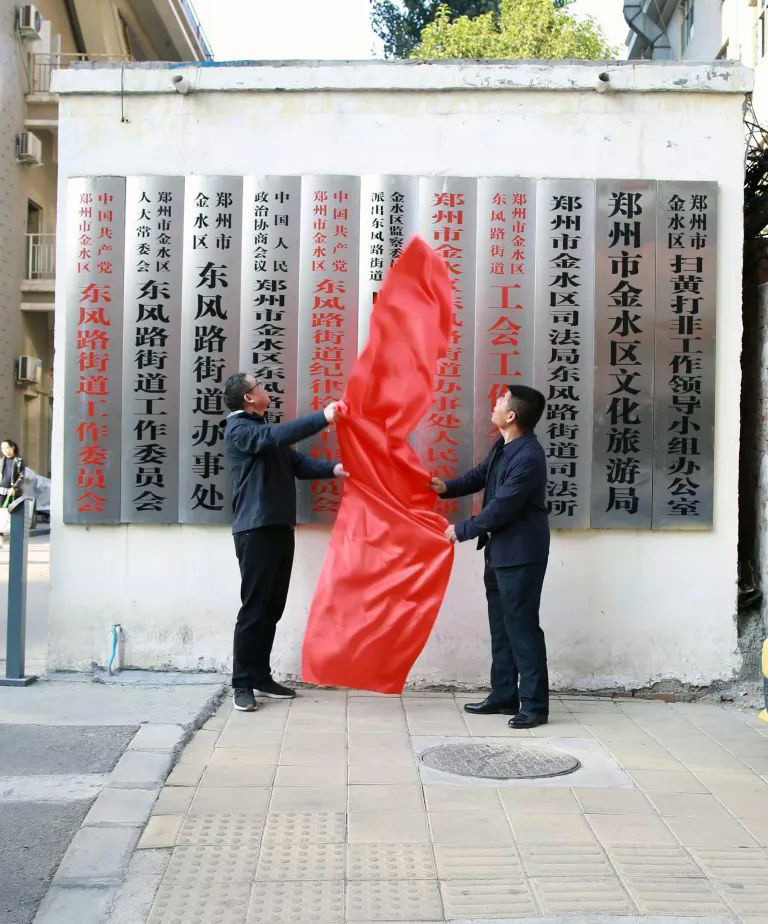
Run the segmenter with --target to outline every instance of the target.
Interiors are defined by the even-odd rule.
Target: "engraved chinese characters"
[[[239,356],[242,184],[241,177],[218,177],[187,177],[185,193],[182,301],[181,380],[179,428],[179,521],[191,523],[225,523],[231,521],[231,485],[224,458],[223,427],[227,411],[223,399],[223,383],[238,368]]]
[[[70,178],[67,199],[67,296],[65,424],[64,443],[65,466],[63,491],[64,519],[71,523],[114,523],[120,521],[120,417],[122,353],[125,179],[121,177]]]
[[[296,375],[299,257],[299,209],[301,193],[300,177],[245,177],[244,184],[242,275],[243,279],[240,338],[240,366],[242,371],[252,372],[270,397],[269,419],[276,423],[296,417]]]
[[[425,240],[446,261],[454,297],[454,323],[451,341],[445,358],[438,363],[434,401],[425,421],[415,435],[415,446],[430,474],[445,480],[461,474],[472,466],[474,314],[476,229],[476,182],[470,178],[421,178],[419,189],[419,232]],[[471,497],[438,501],[437,510],[453,521],[471,514]]]
[[[270,421],[278,422],[322,408],[342,395],[351,363],[367,337],[369,316],[385,274],[413,233],[419,233],[446,260],[454,295],[454,325],[448,353],[437,369],[434,402],[413,440],[427,470],[445,479],[457,476],[483,457],[496,434],[488,419],[496,396],[512,383],[534,384],[548,399],[537,433],[547,455],[549,515],[553,528],[710,528],[713,518],[715,339],[718,190],[715,182],[332,175],[314,176],[71,178],[66,199],[64,514],[66,523],[228,523],[231,517],[230,486],[223,446],[223,383],[234,371],[254,372],[271,397]],[[328,479],[299,485],[299,522],[331,522],[339,505],[341,483]],[[317,459],[338,460],[334,431],[329,427],[297,447]],[[454,520],[471,514],[470,500],[440,501],[440,510]]]
[[[126,184],[126,225],[122,435],[122,522],[178,522],[178,425],[181,312],[180,300],[184,195],[184,179],[180,177],[128,177]]]
[[[589,526],[589,504],[591,479],[595,201],[594,182],[578,180],[545,180],[538,184],[537,286],[534,384],[545,396],[547,402],[544,418],[536,430],[547,455],[548,499],[551,526],[558,528],[585,528]]]
[[[342,398],[347,374],[357,354],[359,211],[359,178],[338,176],[302,177],[301,229],[300,234],[302,259],[299,286],[298,413],[303,414],[323,409],[330,401]],[[332,522],[341,498],[341,483],[332,478],[301,483],[298,494],[298,514],[300,522]],[[333,428],[326,428],[299,446],[300,450],[318,460],[335,463],[340,458]]]
[[[475,308],[474,428],[474,455],[476,463],[483,459],[499,433],[489,420],[498,396],[507,392],[507,385],[515,383],[532,384],[533,368],[534,251],[536,228],[536,182],[528,179],[485,178],[478,180],[477,203],[477,274]]]
[[[654,332],[655,283],[656,183],[651,181],[602,180],[597,182],[594,411],[591,517],[591,527],[650,527],[652,499]]]
[[[358,324],[358,349],[363,349],[368,339],[370,314],[386,273],[417,230],[418,212],[418,178],[410,176],[386,176],[366,176],[361,178],[360,209],[361,216],[360,235],[360,290]]]
[[[653,528],[700,528],[710,526],[713,515],[715,359],[716,211],[717,187],[715,183],[663,182],[658,184],[656,371],[654,417],[655,430]]]

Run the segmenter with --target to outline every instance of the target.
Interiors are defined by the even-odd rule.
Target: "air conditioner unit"
[[[42,364],[41,359],[31,356],[23,355],[16,358],[16,380],[18,384],[40,384],[42,377]]]
[[[42,17],[38,10],[32,4],[25,4],[17,8],[17,29],[19,34],[22,39],[38,40],[41,36],[42,22]]]
[[[16,160],[20,163],[33,164],[42,165],[42,142],[34,133],[26,131],[16,135]]]

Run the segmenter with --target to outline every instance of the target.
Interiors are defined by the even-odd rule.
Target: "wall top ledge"
[[[425,62],[372,60],[368,61],[261,61],[169,63],[155,62],[101,64],[84,62],[53,72],[52,91],[63,95],[100,94],[157,94],[177,92],[171,78],[180,75],[187,79],[189,92],[278,92],[339,91],[343,92],[492,90],[497,91],[605,91],[609,93],[643,92],[733,94],[746,94],[753,89],[753,71],[738,63],[720,61],[704,63],[613,61],[447,61]]]

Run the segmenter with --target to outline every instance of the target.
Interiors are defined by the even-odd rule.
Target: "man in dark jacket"
[[[540,598],[549,552],[549,530],[546,497],[546,456],[533,431],[542,414],[546,400],[540,391],[514,384],[498,398],[490,419],[502,434],[484,461],[461,477],[445,482],[436,477],[429,482],[434,491],[445,498],[464,496],[485,489],[482,510],[477,515],[448,528],[445,535],[453,542],[479,538],[478,547],[485,550],[485,585],[488,604],[492,654],[491,693],[483,702],[465,704],[465,710],[474,714],[511,714],[510,727],[529,728],[548,722],[549,700],[545,638],[539,623]]]
[[[270,397],[252,374],[239,373],[226,380],[224,392],[225,403],[231,411],[226,421],[224,437],[225,450],[233,487],[233,534],[241,575],[241,602],[234,634],[232,683],[234,708],[243,711],[255,711],[254,691],[273,698],[293,698],[295,692],[271,679],[270,657],[277,624],[284,610],[293,562],[296,513],[295,478],[306,479],[347,477],[341,464],[315,460],[292,449],[291,445],[320,431],[334,420],[337,404],[332,402],[325,409],[290,422],[271,424],[265,419]]]

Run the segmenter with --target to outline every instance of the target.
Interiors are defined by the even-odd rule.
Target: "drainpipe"
[[[625,0],[623,7],[623,15],[630,29],[642,39],[643,39],[652,58],[667,60],[672,58],[672,49],[665,29],[647,14],[644,10],[646,4],[645,0]]]

